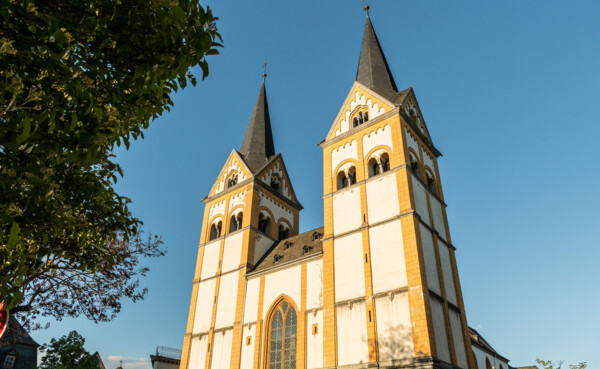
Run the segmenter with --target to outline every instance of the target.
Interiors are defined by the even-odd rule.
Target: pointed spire
[[[275,155],[275,152],[272,133],[265,86],[266,70],[263,74],[263,82],[255,105],[241,146],[240,152],[248,165],[252,171],[258,170],[271,156]]]
[[[378,40],[369,16],[369,6],[365,4],[366,19],[358,68],[356,78],[357,81],[376,92],[389,99],[394,99],[397,95],[398,90]]]

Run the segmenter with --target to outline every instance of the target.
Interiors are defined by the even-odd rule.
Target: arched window
[[[220,221],[216,222],[211,225],[210,235],[210,239],[208,240],[213,240],[219,238],[221,235],[222,222]]]
[[[410,168],[415,175],[420,178],[420,171],[418,159],[416,157],[412,152],[409,152],[409,164]]]
[[[359,112],[359,124],[363,124],[364,122],[363,113],[361,112],[363,111]]]
[[[239,230],[242,226],[243,214],[244,213],[240,212],[231,216],[230,221],[230,233]]]
[[[238,177],[237,173],[232,173],[229,177],[227,181],[227,188],[229,188],[237,184],[238,178]]]
[[[381,167],[381,171],[384,172],[389,171],[390,167],[389,159],[389,155],[387,153],[383,153],[382,155],[381,153],[380,159],[379,159]]]
[[[270,182],[270,187],[277,192],[280,192],[280,183],[279,179],[275,176],[272,176]]]
[[[340,171],[337,176],[337,188],[338,190],[343,188],[347,186],[344,185],[344,183],[346,179],[346,175],[344,171]]]
[[[279,226],[278,235],[278,239],[281,240],[288,238],[290,235],[290,231],[288,227],[286,225],[282,224]]]
[[[428,170],[426,170],[426,184],[428,188],[432,193],[436,194],[436,189],[435,180],[433,174]]]
[[[486,369],[492,369],[492,366],[489,360],[490,359],[486,357]]]
[[[347,174],[348,186],[356,183],[356,170],[354,166],[353,166],[351,167],[350,167]]]
[[[473,350],[472,353],[474,359],[473,361],[475,365],[475,369],[479,369],[478,367],[477,358]]]
[[[270,369],[296,369],[296,350],[297,344],[296,340],[297,328],[297,315],[293,306],[284,300],[277,307],[273,315],[270,323],[268,352],[267,359],[268,360],[267,367]]]
[[[353,128],[357,127],[359,123],[358,122],[358,118],[356,117],[354,117],[352,121],[352,126]]]
[[[371,158],[368,162],[368,166],[369,178],[374,176],[380,173],[379,163],[378,163],[376,158]]]
[[[271,221],[269,217],[262,213],[260,213],[259,216],[258,230],[265,234],[270,235],[270,225]]]
[[[364,122],[367,122],[369,119],[369,115],[368,111],[365,111],[364,114]]]

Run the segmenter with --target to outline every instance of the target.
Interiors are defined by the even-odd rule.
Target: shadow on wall
[[[405,359],[413,356],[413,351],[412,334],[409,327],[402,325],[393,326],[388,324],[383,332],[378,332],[379,342],[378,340],[379,348],[379,360],[383,361]]]

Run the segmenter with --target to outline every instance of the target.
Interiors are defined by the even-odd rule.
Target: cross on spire
[[[364,0],[364,2],[365,4],[364,8],[366,12],[366,17],[369,18],[369,10],[370,8],[368,4],[368,0]],[[360,0],[362,1],[363,1],[363,0]]]
[[[262,77],[263,75],[263,81],[267,75],[266,73],[266,69],[268,64],[268,62],[266,58],[265,61],[263,65],[263,72]]]

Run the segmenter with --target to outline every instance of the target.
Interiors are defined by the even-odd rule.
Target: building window
[[[368,111],[365,111],[364,114],[364,122],[367,122],[369,119],[369,115]]]
[[[3,368],[13,368],[16,360],[16,355],[12,354],[7,354],[9,355],[6,355],[3,365]]]
[[[337,190],[347,187],[356,183],[356,170],[354,166],[351,166],[349,169],[340,171],[337,176]]]
[[[276,309],[271,321],[269,333],[270,333],[268,351],[268,369],[296,369],[296,339],[297,317],[296,312],[293,306],[284,300]]]
[[[389,155],[386,153],[382,153],[379,159],[381,167],[381,171],[384,172],[389,171],[390,167],[389,159]]]
[[[258,229],[259,231],[265,234],[270,235],[270,218],[261,212],[259,216]]]
[[[233,215],[230,219],[230,233],[238,230],[241,229],[242,225],[243,218],[243,214],[244,213],[240,212],[238,213]]]
[[[276,176],[272,176],[270,182],[270,186],[274,191],[279,192],[281,191],[280,187],[280,181]]]
[[[426,170],[426,184],[429,190],[434,194],[436,194],[436,189],[435,180],[433,174],[428,170]]]
[[[236,185],[238,181],[238,177],[237,173],[232,173],[229,177],[227,181],[227,188],[229,188]]]
[[[221,235],[222,223],[223,222],[219,221],[214,223],[211,225],[210,235],[210,239],[208,240],[213,240],[219,238]]]
[[[286,225],[282,224],[279,226],[278,235],[278,239],[281,240],[288,238],[290,235],[290,231],[288,227]]]
[[[313,324],[312,327],[312,334],[314,335],[318,334],[318,324]]]
[[[492,365],[491,364],[489,358],[486,357],[486,369],[492,369]]]
[[[368,170],[369,178],[382,173],[388,171],[390,167],[389,162],[389,155],[384,152],[378,158],[376,157],[371,158],[368,162]]]
[[[353,122],[352,126],[353,128],[357,127],[359,123],[358,122],[358,118],[356,117],[354,117],[352,121]]]
[[[420,171],[418,159],[416,157],[413,152],[409,152],[409,166],[414,175],[415,175],[420,178]]]

